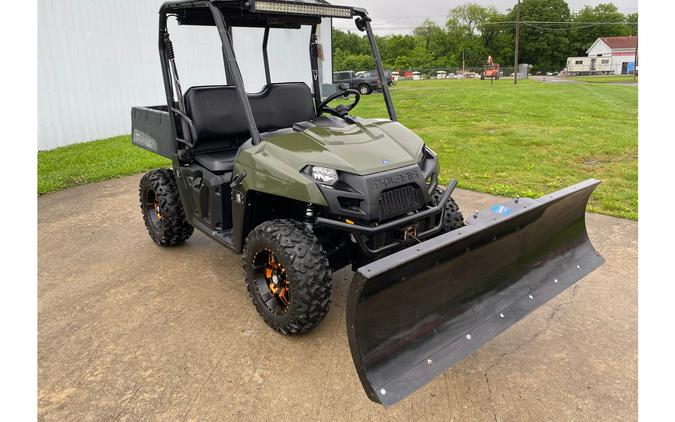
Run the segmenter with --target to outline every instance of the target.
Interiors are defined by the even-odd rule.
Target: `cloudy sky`
[[[373,26],[377,34],[398,33],[410,32],[409,28],[420,24],[427,16],[440,24],[444,24],[448,10],[468,2],[470,0],[448,0],[444,1],[434,0],[329,0],[331,3],[365,7],[373,18]],[[593,6],[602,3],[613,2],[622,13],[635,13],[638,7],[637,0],[566,0],[572,11],[581,9],[585,5]],[[473,2],[486,6],[492,5],[502,11],[512,8],[517,0],[473,0]],[[354,29],[349,22],[340,20],[334,20],[334,27]]]

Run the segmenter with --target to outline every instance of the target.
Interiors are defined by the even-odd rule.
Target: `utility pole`
[[[514,84],[517,84],[518,79],[518,75],[519,69],[518,70],[519,50],[520,14],[520,0],[518,0],[516,14],[515,42],[515,46],[514,69]]]
[[[634,82],[635,81],[637,76],[638,56],[638,43],[639,39],[637,39],[636,40],[636,48],[634,60],[633,75]],[[636,38],[637,38],[637,30],[636,32]]]
[[[462,74],[466,73],[465,72],[465,50],[463,47],[462,52]]]

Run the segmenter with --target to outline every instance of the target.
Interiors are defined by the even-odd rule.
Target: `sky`
[[[503,11],[512,8],[517,0],[447,0],[443,1],[435,0],[328,0],[334,4],[341,4],[362,7],[366,8],[373,19],[372,24],[376,34],[383,35],[390,33],[408,33],[412,31],[408,28],[421,24],[427,16],[441,25],[445,23],[446,17],[449,10],[457,6],[472,2],[485,6],[495,6],[498,10]],[[599,4],[613,2],[622,13],[632,13],[637,11],[638,5],[637,0],[566,0],[571,10],[576,11],[587,5],[593,6]],[[334,27],[346,29],[355,29],[351,22],[335,19]]]

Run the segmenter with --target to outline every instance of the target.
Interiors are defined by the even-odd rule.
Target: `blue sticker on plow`
[[[511,208],[507,207],[503,205],[494,205],[491,209],[493,212],[499,214],[503,216],[508,216],[511,212]]]

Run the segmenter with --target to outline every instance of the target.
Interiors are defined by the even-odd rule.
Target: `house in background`
[[[633,73],[635,63],[638,40],[638,36],[621,36],[617,37],[603,37],[599,38],[591,45],[587,51],[587,57],[568,57],[565,72],[569,75],[598,74],[612,74],[616,75]]]

